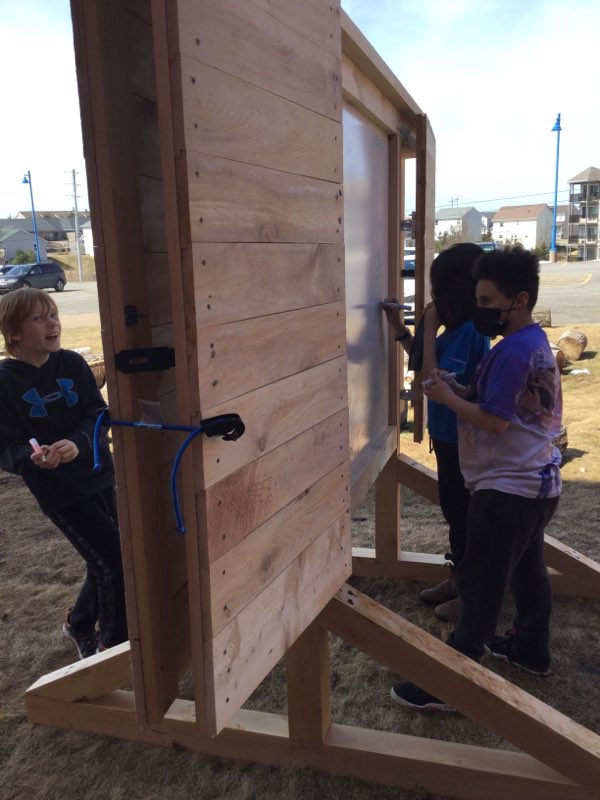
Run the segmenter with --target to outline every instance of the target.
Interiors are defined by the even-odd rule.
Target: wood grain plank
[[[340,0],[303,0],[302,4],[294,0],[253,0],[254,4],[258,6],[332,55],[340,56],[341,47]]]
[[[322,609],[351,570],[351,538],[349,520],[346,514],[312,544],[224,629],[210,643],[214,665],[214,708],[207,707],[207,727],[214,725],[215,732],[220,731],[246,699]]]
[[[343,212],[342,193],[339,184],[239,163],[235,161],[206,156],[189,151],[187,155],[189,198],[190,234],[193,242],[326,242],[343,243]]]
[[[209,566],[209,576],[211,587],[211,616],[213,636],[255,598],[304,550],[344,513],[349,514],[348,469],[341,464],[292,500],[288,505],[246,536],[242,541]]]
[[[344,249],[342,244],[289,243],[241,244],[202,243],[193,245],[194,281],[197,325],[203,327],[343,300],[344,296]]]
[[[341,410],[347,406],[346,359],[341,357],[267,385],[235,399],[235,409],[245,423],[246,429],[244,435],[234,443],[224,444],[220,438],[204,438],[202,442],[202,456],[204,467],[204,486],[208,487],[258,458],[263,456],[297,435]],[[230,412],[231,403],[227,400],[224,404],[206,409],[205,416],[211,417]]]
[[[203,0],[203,2],[180,5],[178,22],[180,52],[269,91],[339,122],[341,111],[341,80],[338,52],[327,52],[298,32],[247,0]]]
[[[348,414],[344,410],[312,428],[213,486],[198,495],[199,513],[205,520],[202,527],[206,532],[201,538],[206,554],[206,563],[214,561],[240,542],[248,534],[280,510],[319,479],[347,460],[348,454]]]
[[[330,119],[211,66],[196,62],[184,55],[181,65],[182,75],[192,75],[194,80],[183,94],[183,106],[185,147],[198,153],[225,158],[290,173],[331,181],[340,181],[342,175],[341,124]]]
[[[198,365],[200,394],[202,410],[244,394],[251,390],[333,359],[345,354],[345,308],[343,302],[320,306],[202,329],[198,331]]]
[[[408,128],[399,111],[364,75],[358,68],[347,56],[342,55],[342,75],[343,101],[351,105],[384,130],[390,135],[396,135],[399,130]],[[410,133],[406,132],[405,136],[410,137]]]

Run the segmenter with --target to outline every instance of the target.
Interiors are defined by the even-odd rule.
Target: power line
[[[466,201],[463,205],[473,205],[477,203],[485,203],[496,202],[506,200],[522,199],[522,198],[546,196],[552,196],[554,192],[539,192],[541,193],[528,194],[513,196],[496,198],[486,199],[482,199],[470,201]],[[570,190],[559,190],[558,194],[568,194]]]

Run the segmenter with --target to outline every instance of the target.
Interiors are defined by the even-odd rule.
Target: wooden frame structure
[[[433,218],[434,141],[427,119],[349,19],[340,15],[339,2],[280,0],[127,0],[71,0],[94,233],[105,352],[133,351],[175,345],[176,370],[123,374],[107,359],[111,413],[135,419],[138,397],[160,403],[163,413],[189,422],[231,410],[252,421],[251,434],[236,447],[211,440],[195,444],[181,481],[188,536],[174,537],[164,487],[176,444],[162,435],[115,432],[130,642],[39,679],[26,693],[28,716],[34,722],[282,766],[308,766],[332,773],[478,800],[499,800],[510,795],[542,800],[600,799],[600,738],[343,583],[350,573],[437,582],[443,566],[439,557],[401,551],[399,485],[403,484],[437,502],[436,476],[398,453],[397,400],[403,366],[390,346],[389,419],[362,455],[350,487],[344,358],[342,165],[340,159],[341,103],[349,103],[387,132],[390,146],[388,288],[398,290],[405,157],[417,157],[417,305],[422,309]],[[516,753],[331,724],[328,631],[439,696],[524,751]],[[548,538],[547,554],[557,592],[600,596],[600,566]],[[241,710],[245,698],[283,654],[287,664],[288,716]],[[350,553],[348,514],[376,484],[376,549]],[[178,680],[192,663],[196,702],[177,699]],[[281,348],[281,338],[302,339],[302,348]],[[251,360],[263,346],[269,362]],[[252,273],[240,282],[240,263]]]

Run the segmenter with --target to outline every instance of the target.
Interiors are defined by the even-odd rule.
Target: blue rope
[[[221,435],[224,440],[234,441],[244,433],[245,425],[237,414],[227,414],[205,420],[198,426],[176,425],[142,422],[113,420],[108,417],[109,408],[105,408],[98,416],[94,430],[93,443],[94,473],[101,471],[102,467],[100,453],[100,441],[102,425],[111,426],[121,426],[161,431],[166,430],[185,431],[190,433],[177,451],[172,467],[170,479],[170,488],[177,531],[182,534],[187,532],[181,512],[177,484],[177,477],[180,463],[185,451],[194,438],[201,433],[205,433],[209,436]]]

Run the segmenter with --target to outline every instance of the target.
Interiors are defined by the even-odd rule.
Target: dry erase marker
[[[456,372],[449,372],[440,377],[443,381],[447,382],[452,380],[456,378]],[[427,379],[421,382],[421,386],[428,386],[433,383],[433,379]]]
[[[382,301],[381,306],[383,308],[387,307],[394,308],[401,310],[412,310],[412,306],[408,304],[401,304],[396,301],[388,302]]]
[[[36,438],[30,438],[29,443],[35,453],[42,453],[42,449],[39,444]],[[42,462],[46,462],[46,456],[42,454]]]

